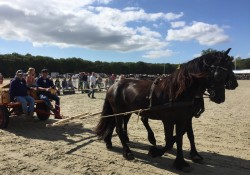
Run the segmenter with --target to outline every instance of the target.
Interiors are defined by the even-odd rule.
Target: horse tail
[[[114,124],[115,120],[115,118],[113,117],[102,117],[102,116],[111,115],[113,114],[113,111],[109,102],[106,96],[104,103],[102,111],[100,120],[95,129],[96,135],[97,133],[98,138],[103,139],[108,133],[110,126]]]

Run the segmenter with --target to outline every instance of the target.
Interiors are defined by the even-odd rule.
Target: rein
[[[149,111],[161,110],[169,108],[179,107],[184,106],[190,106],[194,104],[194,101],[189,101],[187,102],[172,102],[164,103],[164,104],[151,107],[142,109],[135,110],[122,113],[113,114],[111,115],[102,116],[99,118],[104,118],[113,117],[117,116],[130,114],[134,113],[138,113],[136,114],[139,115],[144,112]]]
[[[228,69],[224,67],[211,65],[207,64],[205,60],[203,60],[204,65],[214,70],[218,68],[219,68],[225,71],[228,71]]]

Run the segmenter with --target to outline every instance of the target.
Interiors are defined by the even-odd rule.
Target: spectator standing
[[[67,84],[69,89],[75,89],[75,87],[72,80],[72,78],[71,76],[68,80]]]
[[[88,78],[87,73],[84,72],[82,77],[83,85],[83,89],[88,89]]]
[[[91,98],[96,98],[94,96],[95,90],[94,90],[96,83],[96,79],[95,74],[93,71],[89,79],[90,83],[90,90],[88,94],[88,96],[89,98],[91,94]]]
[[[103,78],[99,75],[98,74],[96,82],[96,86],[97,86],[99,91],[101,91],[102,79]]]
[[[62,87],[63,89],[67,89],[68,87],[67,81],[65,77],[64,77],[62,81]]]
[[[4,78],[1,72],[0,74],[0,84],[4,84],[3,83]]]
[[[59,78],[57,77],[55,81],[55,85],[58,90],[60,90],[61,89],[60,82]]]
[[[109,78],[109,87],[113,85],[115,82],[116,78],[114,74],[112,74]]]
[[[23,117],[27,117],[32,118],[34,114],[34,98],[28,95],[27,90],[29,89],[26,84],[26,80],[23,77],[24,74],[22,70],[18,70],[13,80],[11,81],[10,86],[10,98],[11,102],[12,102],[16,101],[21,103],[22,107]]]
[[[83,72],[81,72],[79,73],[78,82],[78,91],[83,90],[83,78],[82,80],[83,76]]]
[[[60,102],[60,98],[56,95],[51,93],[51,89],[54,89],[55,87],[53,81],[48,78],[48,70],[46,69],[42,69],[41,74],[42,72],[42,76],[38,78],[37,83],[36,81],[38,92],[38,94],[40,99],[45,101],[45,103],[54,114],[56,119],[62,119],[62,117],[60,115],[60,108],[59,110]],[[55,101],[55,107],[51,104],[50,99]]]
[[[104,83],[105,85],[104,86],[106,90],[109,88],[109,77],[106,77]]]

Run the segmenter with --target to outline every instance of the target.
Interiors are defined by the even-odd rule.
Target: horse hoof
[[[186,173],[190,173],[192,170],[192,169],[188,163],[187,164],[184,160],[179,162],[177,161],[174,162],[174,167],[178,170]]]
[[[191,160],[195,163],[202,164],[204,164],[203,157],[202,157],[199,155],[192,155],[194,156],[190,156]]]
[[[185,173],[189,173],[194,169],[192,167],[184,167],[180,170]]]
[[[113,148],[112,143],[106,143],[106,148],[109,150]]]
[[[126,153],[124,156],[125,159],[128,160],[133,160],[134,159],[134,155],[131,153]]]
[[[150,147],[148,154],[149,156],[154,158],[155,157],[160,157],[164,154],[163,150],[154,146]]]

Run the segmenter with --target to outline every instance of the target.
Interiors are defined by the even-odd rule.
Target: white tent
[[[234,70],[232,71],[236,74],[250,74],[250,69],[247,69],[243,70]]]

